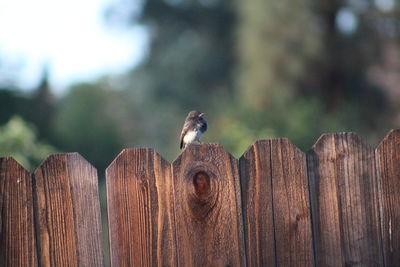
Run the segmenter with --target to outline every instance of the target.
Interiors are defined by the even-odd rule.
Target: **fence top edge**
[[[239,158],[239,160],[243,158],[247,157],[247,155],[249,155],[254,148],[254,147],[257,143],[270,142],[268,141],[272,139],[258,139],[260,140],[256,140],[250,144],[247,148],[241,155]]]
[[[400,129],[391,129],[382,139],[379,143],[376,148],[376,150],[380,150],[384,145],[385,143],[389,142],[389,140],[393,137],[397,136],[400,137]]]
[[[85,158],[79,153],[77,152],[68,152],[64,153],[58,153],[50,154],[44,159],[41,162],[33,171],[34,174],[42,169],[43,167],[48,161],[59,158],[64,157],[65,157],[67,161],[69,157],[73,157],[74,156],[85,162],[86,164],[92,168],[97,171],[97,169]]]
[[[365,138],[359,135],[355,132],[338,132],[334,133],[325,133],[321,134],[319,138],[317,140],[307,152],[307,154],[317,151],[319,151],[321,146],[324,146],[322,145],[327,139],[332,138],[345,137],[356,140],[363,146],[369,149],[374,150],[377,148],[369,144]]]
[[[15,158],[11,156],[6,156],[8,157],[0,157],[0,162],[4,161],[8,163],[8,164],[11,163],[17,165],[18,167],[19,168],[25,172],[29,174],[30,174],[30,171],[29,171],[18,162]]]
[[[255,144],[262,142],[269,142],[279,140],[287,140],[294,147],[299,151],[306,154],[310,153],[314,151],[318,150],[317,146],[322,143],[328,138],[338,136],[349,135],[360,140],[362,144],[372,149],[378,150],[385,143],[394,136],[400,136],[400,129],[391,129],[383,138],[380,142],[375,148],[370,145],[365,139],[354,132],[342,132],[322,133],[319,137],[309,150],[305,152],[299,148],[287,137],[267,139],[258,139],[249,145],[247,149],[243,152],[239,158],[235,157],[221,145],[218,143],[209,143],[205,144],[195,145],[193,146],[214,146],[219,148],[217,149],[222,149],[226,153],[233,159],[238,160],[245,157],[251,150]],[[0,157],[0,160],[12,160],[16,162],[19,166],[29,173],[34,173],[41,169],[44,164],[49,160],[55,157],[66,156],[78,156],[86,162],[97,171],[97,169],[85,158],[81,154],[77,152],[70,152],[66,153],[61,153],[51,154],[46,157],[33,172],[30,172],[26,169],[17,161],[11,156]],[[137,148],[124,148],[113,160],[108,166],[106,170],[110,168],[121,155],[128,152],[132,150],[136,150],[145,149],[151,151],[168,164],[173,165],[179,160],[185,152],[185,150],[181,151],[171,163],[167,160],[153,148],[149,147],[139,147]]]
[[[135,151],[145,150],[150,151],[156,155],[163,161],[164,161],[168,164],[172,164],[168,161],[159,153],[153,148],[149,147],[135,147],[133,148],[125,148],[120,151],[108,165],[105,170],[107,172],[110,168],[114,166],[117,160],[123,156],[128,153],[131,153]]]
[[[239,160],[243,158],[246,158],[251,151],[253,150],[256,145],[263,145],[267,142],[269,146],[272,142],[282,142],[282,141],[286,142],[292,147],[293,147],[296,152],[305,155],[305,152],[303,151],[297,146],[287,137],[280,137],[282,138],[263,139],[258,139],[256,140],[251,144],[249,146],[245,151],[239,158]]]
[[[207,149],[213,148],[213,147],[218,150],[219,150],[228,155],[228,157],[232,159],[237,160],[231,153],[224,148],[221,144],[217,143],[204,143],[200,144],[192,144],[190,145],[186,148],[181,151],[174,160],[170,163],[172,166],[178,164],[177,162],[179,162],[183,156],[187,153],[189,153],[189,151],[199,147],[207,147]]]

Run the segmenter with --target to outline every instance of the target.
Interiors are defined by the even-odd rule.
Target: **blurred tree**
[[[49,74],[47,65],[46,67],[45,65],[41,79],[37,87],[32,92],[28,102],[24,107],[25,112],[24,113],[26,119],[34,123],[37,127],[40,138],[50,138],[51,132],[51,128],[53,121],[55,113],[55,107],[57,103],[57,100],[51,91],[48,79],[49,79]]]
[[[169,114],[164,112],[161,104],[157,105],[151,102],[143,102],[143,98],[130,90],[116,90],[112,79],[102,79],[96,83],[88,84],[80,84],[73,86],[67,95],[60,100],[61,105],[57,107],[54,123],[53,139],[56,145],[65,151],[78,151],[100,170],[106,168],[120,151],[124,148],[129,147],[148,146],[156,148],[160,153],[165,153],[169,147],[168,141],[171,131],[162,129],[168,126]]]
[[[0,127],[0,157],[12,157],[18,161],[23,167],[30,171],[39,165],[41,161],[45,159],[50,154],[56,152],[56,149],[51,145],[38,141],[35,128],[26,122],[19,116],[13,116],[6,124]]]
[[[384,40],[379,38],[379,33],[376,29],[376,24],[370,21],[376,11],[364,0],[347,2],[335,0],[313,1],[269,1],[252,0],[240,1],[237,6],[239,14],[238,25],[238,80],[237,84],[239,103],[244,100],[247,111],[245,117],[261,117],[265,119],[254,124],[244,120],[242,126],[258,131],[268,125],[280,136],[288,136],[300,147],[305,148],[313,142],[316,134],[326,131],[357,131],[372,138],[385,133],[389,124],[386,116],[389,112],[383,92],[368,76],[368,70],[378,58]],[[352,5],[365,3],[365,8],[356,12]]]
[[[174,104],[179,103],[179,110],[186,112],[195,106],[199,109],[205,109],[208,105],[206,100],[219,91],[230,91],[232,87],[232,79],[231,75],[234,65],[233,36],[233,30],[235,19],[233,2],[220,0],[200,0],[194,1],[190,0],[174,1],[155,0],[153,1],[144,1],[142,11],[136,21],[146,25],[151,35],[151,41],[148,55],[141,65],[132,72],[132,82],[134,89],[143,90],[154,100],[158,102]]]
[[[118,115],[118,105],[114,105],[115,98],[113,92],[98,84],[80,84],[72,87],[67,95],[61,100],[61,104],[58,108],[54,123],[54,130],[53,137],[57,146],[64,151],[69,152],[79,152],[90,162],[98,168],[103,169],[109,164],[114,156],[119,153],[122,147],[123,141],[119,132],[118,121],[114,120]]]
[[[238,86],[239,90],[245,97],[250,95],[249,102],[265,108],[268,104],[265,99],[270,99],[276,90],[290,90],[298,95],[318,96],[328,111],[335,111],[341,107],[343,102],[352,101],[368,103],[370,111],[372,106],[377,108],[373,111],[378,115],[384,104],[384,99],[381,92],[367,77],[367,69],[377,58],[382,42],[378,37],[378,33],[368,19],[372,11],[367,8],[356,18],[356,15],[345,2],[336,0],[310,1],[267,1],[252,0],[240,2],[238,6],[240,17],[238,29],[239,77]],[[361,20],[356,25],[356,19]]]
[[[336,0],[324,0],[318,2],[316,5],[317,14],[320,19],[323,33],[322,38],[323,47],[322,54],[313,71],[317,78],[312,81],[309,77],[305,77],[307,86],[306,90],[321,97],[326,104],[327,110],[334,110],[341,106],[342,101],[353,101],[362,102],[368,105],[368,109],[359,110],[361,112],[368,112],[370,118],[375,119],[381,116],[379,112],[384,106],[384,98],[382,92],[367,76],[367,71],[372,64],[376,61],[380,52],[383,41],[379,36],[379,33],[369,18],[375,12],[368,6],[357,14],[355,9],[349,4],[345,2]]]
[[[143,101],[137,103],[145,113],[154,112],[147,122],[150,127],[167,133],[162,140],[168,140],[172,150],[175,141],[169,131],[180,127],[186,112],[192,109],[200,109],[208,114],[210,129],[205,138],[206,142],[218,140],[235,153],[241,153],[253,139],[279,136],[287,136],[303,149],[308,149],[321,133],[327,131],[357,131],[368,137],[375,137],[383,134],[389,128],[387,103],[382,90],[382,85],[370,78],[370,69],[379,59],[384,42],[377,18],[386,17],[376,7],[378,1],[357,0],[351,1],[328,0],[318,1],[268,1],[254,0],[244,1],[204,0],[143,0],[141,12],[135,11],[132,22],[146,25],[151,37],[147,58],[129,74],[127,89]],[[124,2],[138,5],[136,1]]]
[[[4,88],[0,88],[0,124],[8,121],[13,115],[17,114],[27,121],[34,124],[37,132],[38,138],[42,140],[51,141],[51,133],[52,121],[55,114],[55,107],[58,103],[58,99],[51,93],[51,89],[48,80],[48,71],[46,66],[43,71],[43,75],[37,87],[30,91],[24,91],[20,88],[10,85]]]
[[[321,30],[318,26],[318,19],[313,10],[313,1],[308,0],[304,1],[297,0],[291,1],[287,0],[277,1],[250,0],[237,2],[237,11],[239,15],[237,30],[237,51],[238,55],[236,84],[240,100],[245,102],[247,107],[260,111],[266,110],[271,104],[275,95],[289,94],[299,89],[299,84],[309,72],[310,64],[321,52]]]
[[[24,109],[24,106],[27,104],[28,100],[17,88],[0,88],[0,124],[3,124],[9,121],[10,118],[15,114],[22,114]]]

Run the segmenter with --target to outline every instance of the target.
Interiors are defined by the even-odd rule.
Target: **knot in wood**
[[[204,171],[200,171],[196,173],[193,178],[193,183],[195,191],[195,195],[196,194],[198,198],[203,199],[207,199],[208,196],[210,192],[210,179],[209,175],[205,172]]]
[[[186,173],[186,179],[187,204],[191,214],[196,220],[201,221],[205,220],[213,210],[216,205],[218,201],[219,187],[219,180],[216,175],[214,171],[218,171],[213,167],[203,165],[191,166]]]

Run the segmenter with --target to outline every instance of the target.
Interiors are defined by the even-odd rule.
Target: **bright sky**
[[[105,74],[116,74],[121,73],[138,63],[145,53],[147,42],[147,35],[145,29],[137,27],[122,30],[107,25],[104,20],[104,9],[112,4],[112,0],[37,0],[33,1],[25,0],[0,0],[0,62],[17,62],[22,63],[21,86],[28,87],[35,86],[41,74],[44,64],[48,63],[50,70],[50,81],[57,91],[61,91],[71,83],[95,79]]]

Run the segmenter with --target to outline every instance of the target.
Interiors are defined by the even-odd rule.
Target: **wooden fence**
[[[195,145],[188,147],[171,165],[152,149],[124,149],[106,170],[106,179],[111,266],[400,266],[400,130],[390,132],[375,150],[353,133],[324,134],[307,154],[303,153],[287,139],[260,140],[255,142],[238,161],[217,144]],[[11,158],[0,158],[0,266],[104,266],[97,171],[77,153],[50,155],[35,172],[30,174]]]

